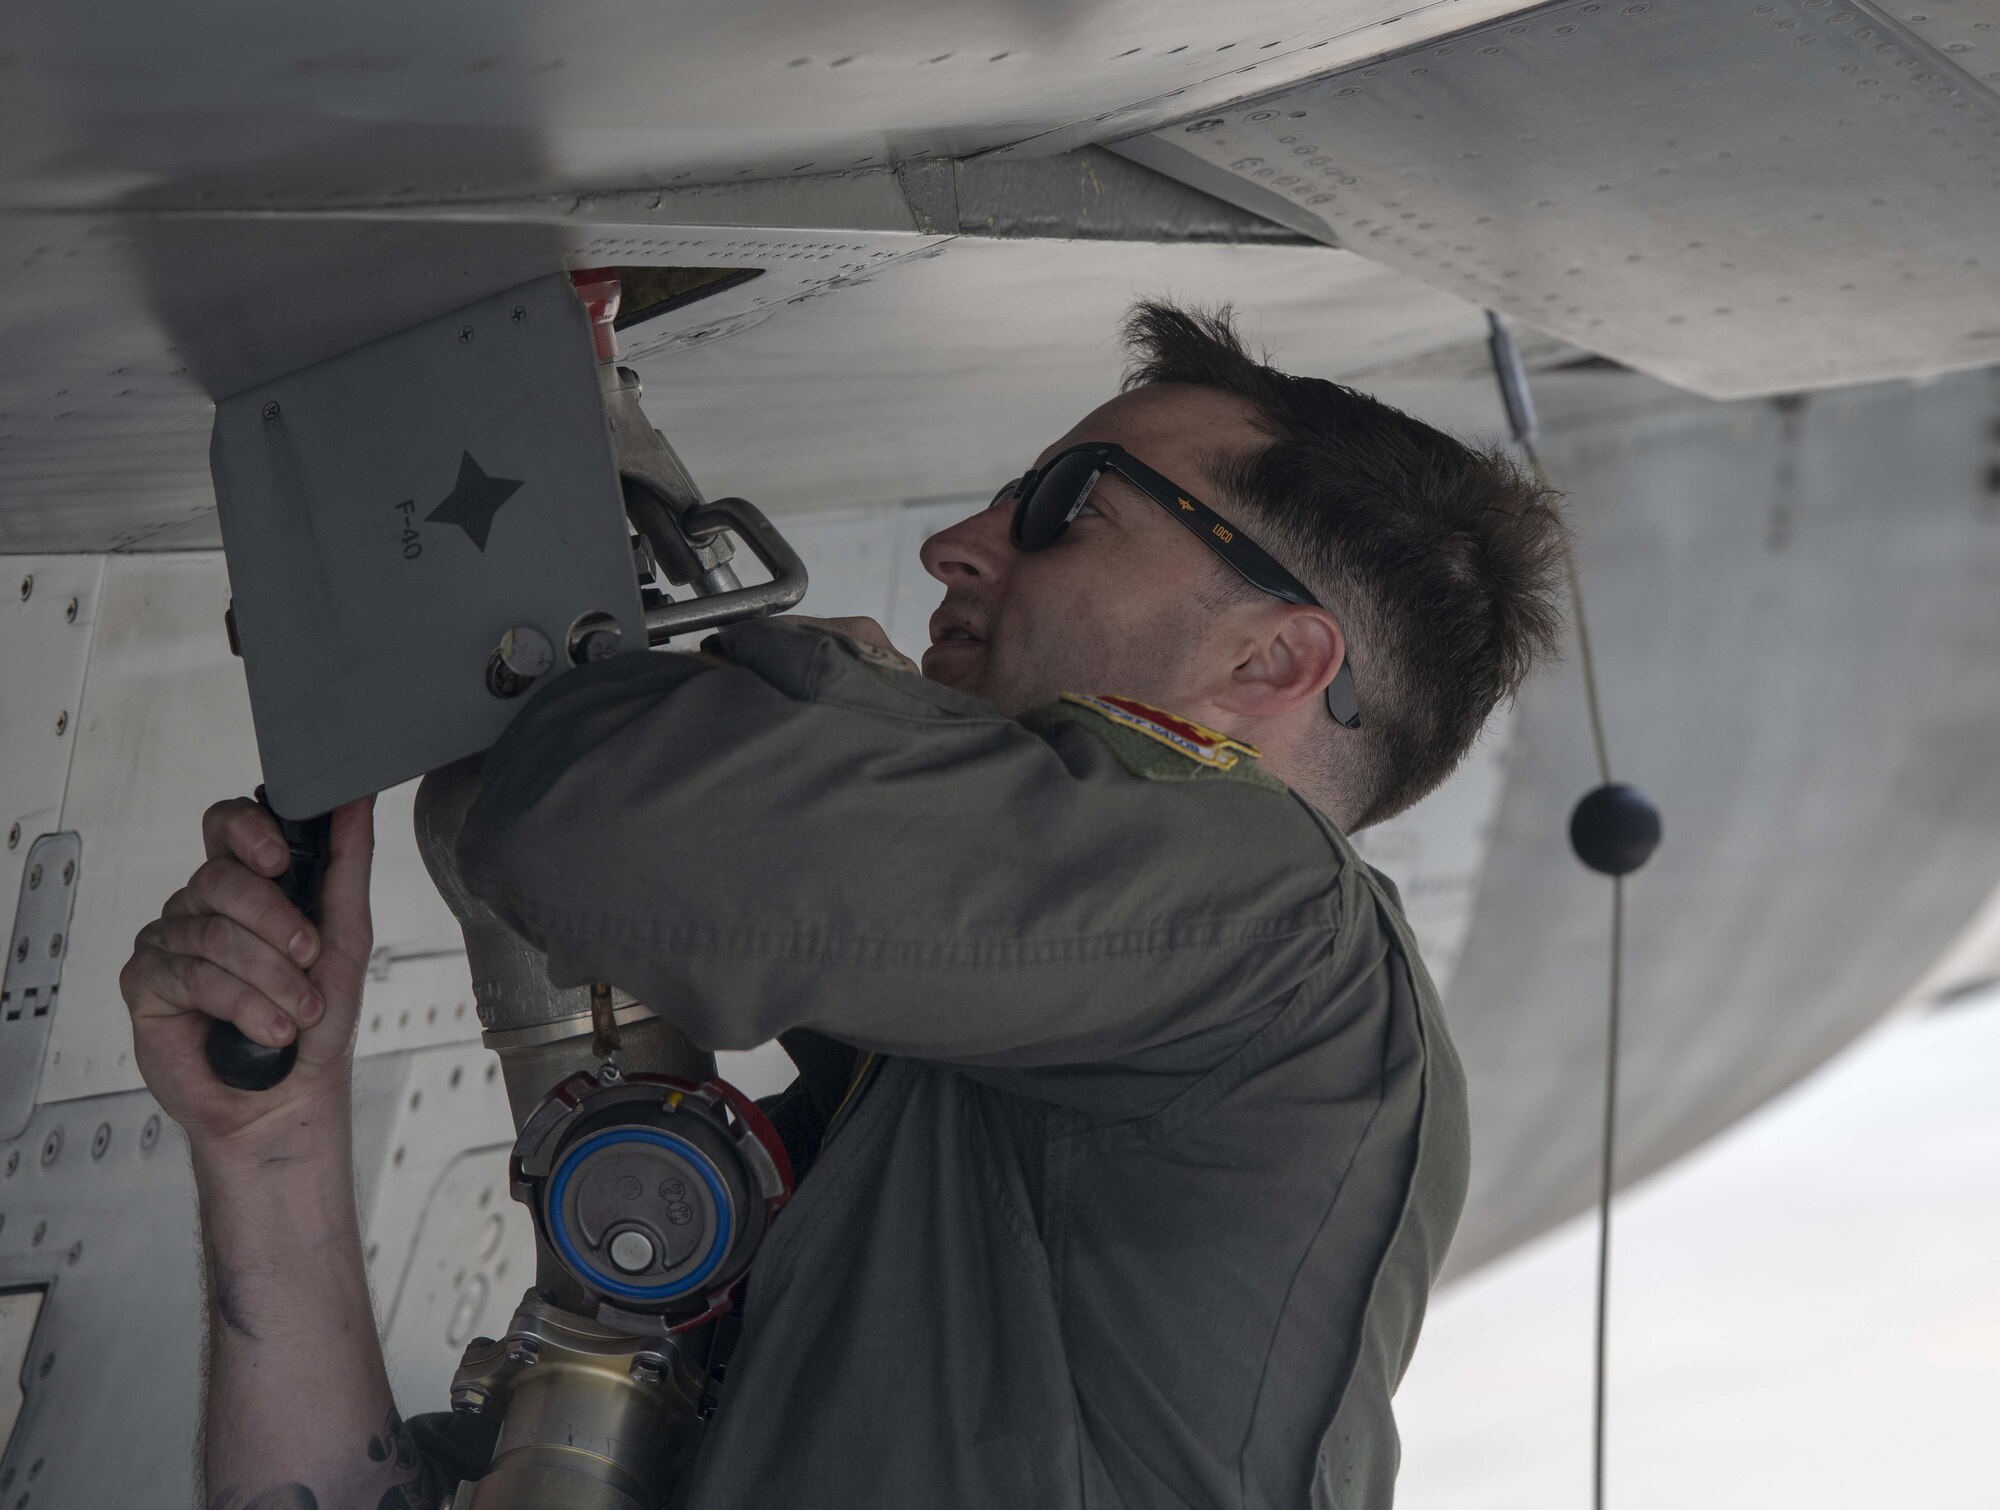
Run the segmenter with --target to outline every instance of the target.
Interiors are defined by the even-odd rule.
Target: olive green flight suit
[[[1469,1152],[1462,1073],[1394,892],[1327,820],[1236,746],[1185,740],[1111,703],[1065,700],[1011,719],[980,700],[866,660],[840,635],[755,622],[710,641],[721,659],[635,654],[562,676],[537,695],[495,750],[460,848],[472,884],[548,954],[558,985],[609,978],[713,1049],[744,1049],[802,1027],[881,1056],[755,1261],[739,1345],[683,1497],[699,1510],[1068,1510],[1072,1507],[1388,1507],[1399,1454],[1390,1405],[1463,1202]],[[444,1477],[455,1467],[448,1425],[432,1419],[420,1434]]]

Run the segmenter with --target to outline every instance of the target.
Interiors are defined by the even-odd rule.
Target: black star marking
[[[488,476],[468,452],[463,452],[455,488],[426,518],[428,522],[452,523],[463,529],[475,546],[483,553],[495,514],[508,498],[523,485],[522,481]]]

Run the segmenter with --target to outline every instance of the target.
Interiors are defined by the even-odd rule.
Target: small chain
[[[593,1032],[592,1051],[595,1057],[608,1063],[614,1061],[620,1049],[620,1031],[613,1004],[611,985],[603,982],[592,982],[590,986],[590,1001]]]

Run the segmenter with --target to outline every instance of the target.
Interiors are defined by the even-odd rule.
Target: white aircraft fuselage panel
[[[168,10],[124,0],[86,15],[53,3],[13,8],[0,28],[0,45],[17,59],[0,105],[0,191],[11,206],[178,206],[260,210],[304,204],[361,208],[443,198],[774,177],[929,157],[959,157],[1020,142],[1043,152],[1150,125],[1523,8],[1517,0],[1447,0],[1413,7],[1385,0],[1071,0],[1002,6],[971,0],[840,0],[808,6],[777,0],[678,0],[650,7],[595,0],[553,9],[523,0],[422,8],[374,0],[320,12],[249,18],[238,7],[201,3]]]
[[[1181,123],[1123,146],[1140,162],[1698,393],[1722,399],[1951,371],[2000,361],[2000,75],[1990,38],[2000,5],[1878,6],[1811,0],[1676,4],[1576,1],[1513,16]]]

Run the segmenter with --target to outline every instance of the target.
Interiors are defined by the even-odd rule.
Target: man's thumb
[[[323,876],[317,925],[321,936],[321,957],[316,965],[337,960],[342,971],[355,971],[355,981],[343,981],[344,986],[356,984],[365,968],[372,937],[369,909],[369,890],[374,848],[373,812],[376,799],[373,793],[339,806],[331,816],[328,864]]]

